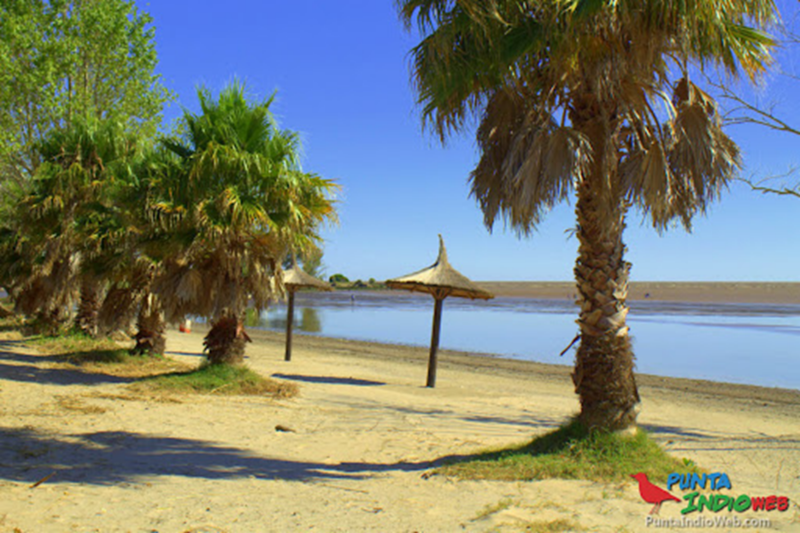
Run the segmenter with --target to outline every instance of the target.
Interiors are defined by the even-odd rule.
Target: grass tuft
[[[242,395],[263,395],[278,398],[290,398],[297,395],[298,389],[295,384],[266,378],[244,366],[234,365],[216,364],[218,365],[204,365],[193,371],[172,373],[147,379],[133,385],[133,389],[154,392],[167,392],[185,394],[195,393],[201,394]]]
[[[94,338],[79,332],[72,332],[56,336],[42,335],[34,335],[27,338],[25,342],[39,352],[67,357],[77,356],[94,352],[126,352],[123,348],[113,340],[105,338]],[[104,357],[98,355],[99,359],[108,359],[112,363],[116,357],[109,354]]]
[[[494,514],[502,511],[507,509],[515,503],[512,499],[505,498],[494,504],[490,504],[485,506],[476,516],[473,520],[475,521],[484,519]]]
[[[437,473],[467,479],[518,480],[536,480],[558,478],[613,482],[627,480],[632,473],[645,472],[653,480],[665,482],[669,473],[675,472],[679,473],[700,472],[693,462],[674,458],[663,450],[641,429],[634,435],[597,431],[589,431],[581,424],[574,420],[554,431],[543,435],[524,445],[515,447],[481,453],[441,467]]]
[[[132,355],[128,348],[109,338],[96,339],[81,333],[73,332],[57,336],[46,336],[38,335],[26,339],[25,343],[42,353],[52,355],[60,362],[71,367],[77,367],[82,371],[132,378],[156,375],[187,369],[186,365],[157,354]]]
[[[578,524],[568,519],[558,519],[550,522],[540,521],[532,522],[525,524],[523,531],[531,533],[562,533],[569,532],[573,533],[585,531],[585,529]]]

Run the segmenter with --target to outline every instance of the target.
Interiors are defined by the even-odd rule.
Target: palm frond
[[[672,88],[671,73],[687,71],[688,65],[721,67],[733,75],[743,72],[754,79],[770,64],[774,40],[766,31],[780,18],[772,0],[723,0],[719,2],[673,2],[669,0],[550,0],[536,2],[504,0],[410,0],[397,2],[400,17],[409,28],[415,24],[423,36],[411,53],[412,71],[425,126],[429,126],[442,140],[455,131],[463,130],[474,117],[480,121],[476,136],[482,155],[469,181],[489,228],[499,216],[523,234],[529,232],[553,204],[567,198],[569,189],[594,159],[607,170],[606,191],[641,205],[661,230],[676,218],[688,225],[694,213],[702,212],[738,168],[738,150],[717,125],[713,100],[695,91],[695,101],[668,104],[666,119],[654,110]],[[582,131],[603,126],[604,148],[592,147]]]

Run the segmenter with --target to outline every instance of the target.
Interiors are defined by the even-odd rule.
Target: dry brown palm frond
[[[238,312],[253,303],[259,311],[283,295],[280,285],[280,273],[275,259],[277,238],[269,235],[221,231],[214,240],[204,239],[190,246],[182,259],[165,262],[163,272],[157,276],[153,286],[155,292],[162,295],[168,322],[178,321],[190,314],[211,317],[227,312]]]
[[[673,142],[669,154],[670,165],[673,169],[673,173],[683,179],[681,190],[686,195],[681,200],[682,208],[675,214],[683,218],[688,213],[687,206],[693,206],[695,210],[704,211],[708,202],[716,198],[741,166],[739,150],[735,143],[726,135],[722,128],[722,122],[713,100],[691,82],[687,82],[688,92],[682,93],[683,83],[679,83],[676,92],[676,114],[671,123]]]
[[[196,312],[194,308],[195,300],[202,295],[203,281],[198,272],[192,269],[190,265],[184,261],[165,261],[162,270],[153,280],[153,292],[161,295],[167,322],[174,323],[181,321],[187,316]],[[169,295],[169,297],[162,296]]]
[[[222,316],[215,321],[211,329],[204,339],[204,348],[209,364],[241,364],[244,358],[245,344],[252,341],[245,331],[240,321],[234,316]]]
[[[644,147],[638,151],[620,167],[620,177],[623,189],[629,192],[633,191],[633,199],[643,198],[643,210],[655,220],[665,220],[671,216],[670,207],[673,192],[671,186],[673,179],[666,154],[661,143],[653,139],[648,146]]]
[[[714,100],[688,80],[684,78],[676,84],[672,100],[671,117],[662,127],[663,135],[647,134],[650,143],[629,146],[628,156],[620,166],[620,179],[625,197],[640,206],[658,230],[664,230],[672,220],[679,219],[688,230],[695,213],[704,211],[709,202],[716,198],[735,174],[740,165],[738,146],[724,133]]]
[[[100,308],[98,324],[101,334],[108,334],[115,331],[127,331],[135,319],[141,302],[142,296],[141,292],[131,287],[127,287],[113,286],[107,293]]]
[[[18,310],[30,316],[39,311],[50,313],[56,310],[62,310],[64,315],[68,314],[78,297],[77,265],[73,258],[63,259],[49,261],[46,268],[36,269],[32,274],[22,285],[16,304]]]
[[[472,194],[479,202],[484,212],[486,225],[490,228],[500,213],[510,225],[525,234],[533,229],[545,211],[568,197],[574,183],[581,178],[591,161],[591,150],[585,138],[572,128],[558,125],[551,116],[538,114],[528,109],[524,95],[517,92],[499,91],[490,101],[477,136],[483,155],[471,176]]]

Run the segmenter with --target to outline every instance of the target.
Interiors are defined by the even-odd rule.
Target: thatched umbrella
[[[333,291],[332,287],[327,283],[308,274],[298,267],[296,260],[293,256],[292,267],[284,271],[283,276],[283,282],[288,293],[288,304],[286,334],[286,342],[285,361],[291,361],[292,333],[294,310],[294,299],[295,291],[301,288],[311,288],[326,291]]]
[[[443,302],[446,297],[453,296],[474,299],[492,299],[493,295],[468,279],[456,270],[449,264],[443,239],[439,234],[440,249],[438,259],[432,266],[414,273],[398,278],[387,280],[386,285],[391,288],[409,290],[413,292],[424,292],[432,295],[435,301],[432,334],[426,387],[435,387],[437,364],[437,355],[440,333]]]

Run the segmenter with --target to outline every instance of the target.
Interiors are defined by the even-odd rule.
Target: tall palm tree
[[[742,71],[755,78],[770,61],[771,38],[761,31],[779,16],[771,0],[744,0],[671,2],[658,0],[400,0],[397,7],[407,27],[417,23],[423,40],[412,50],[413,74],[425,122],[444,140],[452,132],[465,129],[472,117],[479,119],[477,138],[482,157],[470,177],[472,193],[483,211],[488,229],[501,217],[521,234],[529,234],[553,205],[575,194],[579,253],[574,271],[581,304],[578,322],[581,337],[572,378],[581,403],[580,419],[591,428],[624,429],[635,425],[639,397],[633,371],[633,354],[626,325],[629,264],[624,258],[623,231],[629,206],[639,207],[661,231],[677,220],[689,229],[693,215],[704,212],[708,203],[719,195],[740,164],[737,146],[723,133],[715,102],[692,81],[692,75],[710,65],[722,65],[732,77]]]
[[[300,148],[297,133],[279,129],[269,110],[272,98],[258,102],[248,101],[243,84],[234,83],[221,92],[215,101],[207,90],[198,91],[201,113],[197,115],[184,111],[185,134],[180,138],[165,141],[165,146],[178,158],[178,171],[166,173],[155,189],[157,196],[151,204],[153,216],[172,226],[170,233],[173,250],[164,252],[163,272],[154,283],[154,290],[160,297],[169,321],[177,321],[188,315],[201,315],[211,320],[212,328],[204,341],[210,364],[243,362],[245,341],[250,340],[243,328],[244,311],[250,301],[259,311],[281,294],[280,261],[289,246],[306,245],[315,238],[314,230],[321,223],[335,217],[331,195],[335,187],[334,182],[301,171],[298,160]]]

